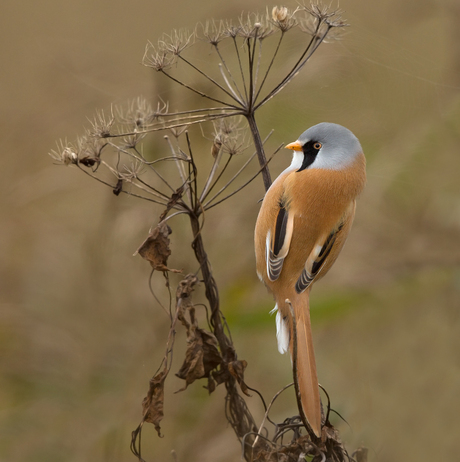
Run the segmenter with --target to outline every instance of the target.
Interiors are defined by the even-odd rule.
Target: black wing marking
[[[267,264],[267,271],[270,281],[276,281],[281,273],[284,261],[284,258],[278,258],[274,255],[272,251],[270,249],[269,254],[269,256]]]
[[[296,292],[300,294],[308,288],[311,283],[315,278],[320,271],[330,252],[335,242],[338,233],[342,230],[344,223],[342,223],[336,230],[332,231],[322,246],[318,254],[311,264],[309,264],[308,260],[301,274],[296,283],[295,288]],[[311,269],[306,267],[311,266]]]
[[[306,290],[313,280],[315,275],[310,273],[304,268],[301,274],[296,283],[295,288],[296,292],[299,294]]]
[[[286,228],[288,216],[288,213],[285,208],[283,202],[280,202],[280,207],[277,218],[276,222],[275,233],[273,244],[273,252],[274,256],[278,255],[284,243],[286,232]]]
[[[281,197],[279,204],[279,209],[275,225],[275,232],[273,242],[271,239],[271,233],[267,234],[266,249],[267,275],[270,280],[273,281],[277,280],[281,273],[283,266],[284,260],[288,253],[290,241],[292,236],[292,220],[285,206],[285,203]]]

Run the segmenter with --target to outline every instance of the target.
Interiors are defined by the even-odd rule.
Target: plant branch
[[[277,46],[266,71],[263,79],[261,83],[254,99],[254,103],[256,103],[261,91],[270,72],[281,45],[285,32],[281,31],[280,39],[279,40]]]
[[[239,97],[240,103],[243,99],[243,96],[240,91],[238,86],[231,72],[231,71],[227,65],[225,60],[220,51],[218,44],[215,44],[214,47],[219,57],[222,62],[223,67],[224,67],[231,79],[234,85]]]
[[[163,69],[160,71],[166,76],[178,84],[205,98],[218,103],[222,104],[227,107],[229,107],[235,109],[239,109],[239,107],[234,105],[212,97],[202,92],[175,78],[170,74],[168,73]]]
[[[228,91],[220,84],[214,79],[197,67],[191,63],[191,62],[179,55],[179,58],[203,76],[221,90],[228,96],[232,98],[236,102],[241,104],[241,102],[235,95]]]
[[[205,209],[208,210],[213,207],[217,205],[231,197],[247,186],[250,183],[262,172],[262,168],[258,172],[245,183],[234,191],[223,198],[219,201],[211,205],[207,205],[211,203],[211,202],[217,195],[212,198],[206,205],[205,203]],[[276,153],[280,150],[283,145],[280,145],[270,158],[267,161],[266,165],[268,165]]]
[[[236,37],[232,36],[233,41],[235,50],[237,57],[238,62],[241,76],[243,84],[246,100],[248,100],[248,93],[243,68],[240,54],[238,46],[236,39]]]
[[[267,166],[267,161],[262,141],[257,124],[255,120],[254,113],[252,112],[248,114],[247,113],[246,118],[248,122],[253,139],[255,147],[257,152],[257,156],[260,166],[262,170],[262,176],[264,185],[266,192],[272,184],[270,173]]]
[[[317,33],[322,22],[319,22],[315,33],[309,43],[307,47],[291,70],[283,80],[272,90],[269,93],[260,103],[256,105],[256,110],[263,105],[281,91],[298,73],[305,65],[309,59],[324,40],[330,29],[329,25],[325,32],[319,39],[316,34]],[[311,46],[316,40],[316,43],[310,51]]]

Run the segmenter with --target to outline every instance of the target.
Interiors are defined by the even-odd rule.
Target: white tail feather
[[[288,324],[283,318],[280,312],[281,311],[277,311],[276,318],[277,337],[278,349],[281,354],[286,353],[289,349],[289,343],[290,339],[289,328]],[[273,311],[277,310],[277,305],[276,304]]]

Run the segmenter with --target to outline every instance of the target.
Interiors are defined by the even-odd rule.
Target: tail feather
[[[295,321],[291,327],[291,355],[294,371],[294,377],[299,407],[307,421],[316,436],[320,437],[321,433],[321,406],[318,382],[312,337],[308,297],[308,293],[305,293],[296,299],[293,305]]]
[[[289,329],[289,322],[287,318],[286,320],[278,309],[276,316],[277,340],[278,345],[278,349],[281,354],[286,353],[289,349],[290,334]],[[277,309],[277,306],[274,307]]]

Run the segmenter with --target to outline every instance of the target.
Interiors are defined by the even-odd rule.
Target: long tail
[[[295,322],[290,325],[291,333],[290,349],[293,367],[294,379],[299,409],[302,420],[307,419],[309,425],[317,437],[321,436],[321,406],[319,389],[312,338],[309,305],[309,295],[308,291],[295,298],[292,302]]]

